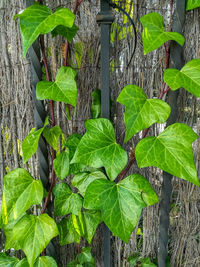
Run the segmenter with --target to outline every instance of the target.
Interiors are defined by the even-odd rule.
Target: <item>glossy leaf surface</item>
[[[50,144],[52,148],[56,151],[60,150],[59,149],[59,144],[60,136],[63,134],[61,128],[59,126],[55,126],[52,128],[45,128],[43,131],[43,135],[45,138],[48,144]]]
[[[19,261],[16,257],[11,257],[7,255],[4,253],[0,253],[0,267],[15,267],[16,265]]]
[[[164,75],[164,80],[167,84],[173,90],[179,89],[181,87],[185,88],[187,91],[191,93],[197,97],[200,97],[200,59],[194,59],[190,61],[179,71],[178,69],[169,69],[165,70]]]
[[[157,122],[157,123],[161,123],[165,122],[168,118],[171,110],[169,105],[163,101],[158,99],[147,99],[147,98],[144,92],[141,88],[134,85],[127,85],[121,92],[117,99],[118,102],[122,104],[126,107],[124,117],[126,128],[126,132],[125,143],[133,136],[138,132],[149,127],[153,124]]]
[[[198,137],[196,133],[188,126],[184,124],[180,123],[176,123],[166,128],[158,137],[148,137],[141,140],[136,147],[135,154],[138,165],[140,168],[145,167],[154,166],[159,168],[173,175],[178,177],[189,181],[199,186],[199,182],[195,165],[193,157],[192,144]]]
[[[74,106],[76,105],[77,92],[77,88],[75,80],[76,74],[76,73],[72,68],[68,67],[62,66],[58,71],[55,82],[45,81],[38,82],[36,88],[36,93],[37,99],[42,100],[46,99],[63,102],[71,105]]]
[[[200,7],[200,0],[187,0],[186,3],[186,9],[187,11],[190,10],[194,9],[198,7]]]
[[[67,151],[63,151],[55,158],[54,163],[54,169],[56,174],[59,179],[63,180],[68,175],[69,171],[69,152]]]
[[[58,225],[59,232],[60,238],[60,242],[61,246],[63,245],[70,244],[76,242],[76,243],[80,243],[80,236],[76,231],[73,224],[72,220],[72,216],[68,217],[70,218],[65,218],[61,220],[61,221]]]
[[[48,124],[49,123],[48,118],[48,116],[45,120],[44,126],[38,130],[36,132],[34,127],[30,132],[25,138],[22,143],[23,161],[24,165],[32,155],[37,151],[39,139],[44,129]]]
[[[34,267],[57,267],[57,263],[55,261],[53,257],[46,256],[42,256],[38,258],[35,262],[33,266]],[[29,267],[29,266],[28,262],[26,258],[25,258],[19,262],[15,267]]]
[[[19,17],[20,21],[20,28],[22,36],[23,48],[23,56],[25,57],[26,54],[29,48],[32,44],[38,37],[41,34],[45,34],[51,32],[56,26],[61,25],[71,28],[72,27],[74,22],[75,16],[69,9],[65,8],[61,8],[52,14],[51,10],[46,6],[40,5],[39,3],[35,3],[35,4],[25,9],[21,14],[17,14],[14,18]]]
[[[94,171],[96,172],[87,173],[89,172],[80,173],[76,175],[75,175],[72,181],[72,185],[77,188],[78,188],[81,195],[84,196],[86,190],[90,183],[94,181],[94,180],[101,179],[107,179],[105,175],[102,172],[98,171]]]
[[[175,41],[182,46],[183,45],[185,40],[183,36],[181,34],[174,32],[165,32],[163,17],[158,13],[152,12],[140,18],[140,20],[143,26],[142,39],[143,40],[144,52],[145,55],[150,52],[158,48],[166,42],[170,40],[174,40]]]
[[[27,215],[23,216],[14,226],[13,228],[8,230],[8,236],[6,227],[4,228],[6,237],[5,249],[13,248],[17,250],[22,249],[27,257],[28,263],[32,266],[39,255],[46,247],[52,238],[58,235],[58,230],[55,221],[46,214],[43,214],[39,216]]]
[[[127,176],[124,180],[123,180],[116,184],[113,182],[103,179],[96,180],[89,185],[86,191],[85,196],[84,203],[84,207],[88,209],[95,209],[100,210],[102,215],[102,219],[111,231],[121,239],[125,242],[128,243],[131,234],[137,223],[141,213],[142,209],[147,206],[155,204],[158,200],[157,196],[146,179],[142,176],[138,174]]]
[[[54,187],[53,192],[55,196],[54,204],[55,210],[55,215],[57,216],[61,216],[66,215],[70,213],[77,215],[80,213],[82,206],[82,202],[83,202],[81,197],[79,194],[73,193],[69,186],[65,183],[62,183],[58,184]]]
[[[18,218],[28,209],[34,204],[39,204],[42,202],[43,194],[43,188],[42,184],[40,180],[34,180],[30,174],[24,169],[19,168],[10,172],[4,176],[4,185],[2,205],[1,217],[3,225],[9,222]]]
[[[70,43],[75,36],[78,30],[78,28],[74,23],[73,26],[71,28],[60,25],[55,28],[52,32],[52,36],[55,37],[58,35],[62,35],[65,39],[66,38]]]
[[[77,233],[81,236],[85,238],[88,242],[89,243],[91,243],[93,237],[99,224],[102,220],[101,219],[101,215],[99,211],[86,210],[82,212],[77,216],[72,214],[72,219],[74,227]]]
[[[126,164],[128,159],[126,153],[119,144],[116,143],[114,129],[111,122],[107,119],[100,118],[102,119],[94,119],[86,121],[85,126],[87,130],[86,134],[82,138],[78,146],[74,156],[71,163],[80,163],[96,168],[105,167],[107,174],[111,180],[114,180],[118,174],[122,171]]]

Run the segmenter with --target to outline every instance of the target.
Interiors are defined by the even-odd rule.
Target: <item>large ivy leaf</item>
[[[84,237],[90,244],[98,226],[101,222],[102,221],[100,212],[98,211],[86,210],[82,212],[77,216],[72,214],[72,219],[74,227],[78,234],[83,237]]]
[[[20,14],[15,15],[14,19],[19,16],[20,22],[20,28],[22,36],[23,48],[23,56],[25,57],[26,54],[29,48],[32,44],[38,37],[41,34],[45,34],[51,32],[56,26],[61,25],[71,28],[72,27],[74,22],[75,16],[69,9],[65,8],[61,8],[54,13],[52,14],[51,10],[46,6],[44,6],[38,3],[35,3],[35,4],[27,8]]]
[[[55,221],[46,214],[39,215],[41,216],[27,215],[23,216],[14,226],[13,229],[9,228],[7,233],[7,227],[4,227],[6,238],[5,249],[13,248],[17,250],[22,249],[27,257],[28,263],[32,266],[39,255],[46,247],[52,238],[58,235],[58,230]]]
[[[54,163],[54,169],[56,174],[59,179],[63,180],[68,175],[69,171],[69,152],[67,151],[63,151],[55,158]]]
[[[62,66],[58,71],[55,82],[45,81],[38,82],[36,88],[36,93],[37,99],[41,100],[48,99],[56,101],[64,102],[65,103],[73,105],[71,106],[76,106],[77,90],[77,88],[75,80],[76,73],[72,68],[68,67]]]
[[[25,169],[19,168],[10,172],[4,176],[4,186],[3,193],[2,208],[1,215],[2,223],[5,224],[20,217],[22,214],[34,204],[40,204],[42,200],[43,196],[43,188],[42,184],[40,180],[34,180],[30,174]]]
[[[126,132],[125,143],[133,136],[138,132],[146,128],[150,127],[153,123],[158,122],[156,123],[161,123],[165,122],[168,118],[171,110],[169,105],[165,102],[161,100],[157,99],[147,99],[147,98],[144,92],[140,87],[133,85],[127,85],[121,92],[117,99],[118,102],[126,106],[124,117],[126,128]]]
[[[23,161],[24,165],[32,155],[37,151],[39,139],[45,127],[49,124],[48,117],[45,120],[44,126],[38,130],[36,132],[34,127],[32,129],[23,141],[22,143]]]
[[[54,187],[53,192],[55,196],[54,204],[55,210],[55,215],[57,216],[61,216],[66,215],[72,212],[73,214],[78,215],[80,212],[82,207],[82,203],[83,201],[80,195],[72,192],[72,191],[69,186],[65,183],[61,183],[59,184],[58,184]]]
[[[136,147],[135,154],[138,165],[140,168],[145,167],[154,166],[159,168],[177,177],[182,178],[191,182],[199,186],[199,182],[195,165],[193,157],[192,144],[198,137],[196,133],[188,126],[184,124],[180,123],[176,123],[166,128],[158,137],[148,137],[143,139],[138,143]]]
[[[122,170],[125,166],[127,162],[127,155],[120,145],[116,143],[114,129],[111,122],[107,119],[100,118],[98,119],[93,119],[86,121],[85,126],[87,131],[83,137],[78,145],[77,149],[71,163],[80,163],[96,168],[105,167],[107,173],[110,179],[114,180],[116,177]]]
[[[181,87],[185,88],[187,91],[191,93],[197,97],[200,97],[200,59],[194,59],[190,61],[179,71],[178,69],[169,69],[165,70],[164,75],[164,80],[169,86],[172,90],[175,90],[180,88]]]
[[[15,267],[16,265],[19,261],[20,260],[15,257],[11,257],[7,255],[4,253],[0,253],[0,267]]]
[[[96,172],[87,173],[89,172],[79,173],[76,175],[74,177],[72,181],[72,185],[77,188],[78,188],[81,195],[84,196],[86,190],[90,183],[94,181],[94,180],[101,179],[107,179],[107,177],[100,171],[94,171]]]
[[[200,0],[187,0],[186,3],[186,9],[187,11],[190,10],[194,9],[198,7],[200,7]]]
[[[63,35],[61,36],[65,37],[70,43],[75,36],[79,28],[74,24],[73,25],[71,28],[60,25],[55,28],[52,32],[52,36],[55,37],[58,35]]]
[[[185,39],[181,34],[174,32],[165,32],[163,17],[158,13],[152,12],[140,18],[140,20],[143,26],[142,39],[143,40],[144,52],[145,55],[150,52],[158,48],[167,41],[172,40],[176,41],[176,42],[182,46],[184,43]]]
[[[76,242],[76,243],[80,243],[80,236],[75,229],[72,220],[72,216],[68,217],[70,218],[65,218],[61,220],[61,221],[58,225],[60,240],[61,247],[63,245],[70,244]]]
[[[140,215],[143,208],[147,206],[152,205],[158,201],[157,195],[153,190],[147,180],[142,176],[138,174],[127,176],[124,180],[123,180],[116,184],[113,182],[103,179],[96,180],[89,185],[86,191],[85,196],[84,203],[84,207],[88,209],[96,209],[101,211],[102,215],[102,219],[111,231],[121,239],[125,242],[128,243],[130,236],[138,221]]]
[[[53,258],[48,256],[41,256],[43,257],[39,257],[35,262],[33,266],[34,267],[57,267],[57,264]],[[19,262],[15,267],[29,267],[29,264],[26,258],[25,258]]]
[[[63,134],[63,133],[60,127],[59,126],[55,126],[52,128],[45,128],[43,131],[43,135],[45,138],[48,144],[50,144],[52,148],[56,151],[60,150],[59,149],[59,144],[60,136],[64,135]]]

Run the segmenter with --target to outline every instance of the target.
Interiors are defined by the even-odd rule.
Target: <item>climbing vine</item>
[[[145,177],[137,173],[126,176],[130,166],[136,161],[139,168],[154,166],[175,176],[186,180],[200,187],[193,156],[192,143],[198,138],[197,134],[188,126],[182,123],[176,123],[169,126],[157,136],[146,137],[149,127],[155,123],[165,123],[170,115],[170,106],[161,99],[169,90],[176,90],[182,87],[197,97],[200,97],[200,59],[194,59],[186,63],[181,70],[167,68],[164,73],[164,81],[168,87],[157,99],[148,99],[142,88],[135,85],[127,85],[118,96],[117,101],[125,107],[124,120],[126,128],[125,143],[135,136],[138,132],[143,131],[142,138],[132,150],[130,160],[124,149],[116,142],[115,131],[111,121],[100,117],[100,100],[93,103],[92,110],[93,118],[85,122],[86,133],[82,136],[77,133],[66,138],[60,127],[55,125],[53,114],[53,101],[60,101],[68,105],[69,109],[76,106],[77,98],[76,74],[75,70],[67,65],[68,46],[78,31],[78,27],[74,24],[75,14],[66,8],[59,8],[53,13],[48,7],[36,3],[15,16],[19,20],[23,46],[23,56],[25,57],[29,48],[39,36],[50,33],[54,36],[61,35],[66,38],[65,51],[65,64],[58,70],[55,81],[50,81],[44,53],[43,41],[41,44],[42,53],[47,79],[38,83],[36,89],[36,96],[38,100],[50,100],[52,115],[51,123],[48,116],[42,128],[38,129],[33,128],[22,143],[23,163],[27,162],[37,151],[39,139],[43,136],[52,149],[52,161],[51,184],[49,192],[45,192],[41,181],[32,177],[26,169],[20,168],[10,171],[4,178],[4,184],[1,214],[1,224],[6,236],[5,251],[11,248],[24,250],[26,257],[21,260],[9,256],[5,253],[0,253],[0,263],[12,266],[58,266],[53,258],[45,255],[45,250],[51,239],[59,235],[60,245],[75,243],[79,244],[82,237],[90,244],[98,226],[101,222],[105,223],[112,233],[125,242],[129,242],[130,236],[137,224],[143,208],[158,203],[158,197]],[[142,38],[145,54],[149,53],[171,40],[183,46],[185,39],[181,34],[174,32],[166,32],[162,16],[157,13],[151,13],[140,18],[143,28]],[[74,261],[67,266],[95,266],[94,260],[91,254],[91,247],[82,248]],[[46,212],[52,193],[54,197],[54,215],[60,219],[58,224]],[[30,208],[34,205],[40,205],[41,209],[40,215],[30,215]],[[187,1],[187,10],[200,6],[199,1]],[[70,185],[63,181],[69,175],[73,177]],[[93,97],[97,100],[100,92],[94,90]],[[55,185],[55,175],[60,179],[60,183]]]

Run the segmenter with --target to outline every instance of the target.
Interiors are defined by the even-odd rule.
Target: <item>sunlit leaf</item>
[[[15,257],[11,257],[7,255],[4,253],[0,253],[0,267],[15,267],[16,265],[19,261],[20,260]]]
[[[61,221],[58,225],[59,232],[60,238],[60,242],[61,246],[63,245],[70,244],[76,242],[76,243],[80,243],[80,236],[76,231],[73,224],[71,215],[69,218],[65,218],[61,220]]]
[[[138,165],[140,168],[145,167],[154,166],[159,168],[173,175],[178,177],[189,181],[199,186],[199,182],[195,165],[193,157],[192,144],[198,137],[196,133],[188,126],[184,124],[180,123],[175,123],[166,128],[158,137],[148,137],[143,139],[138,143],[136,147],[135,154]]]
[[[56,174],[59,179],[63,180],[68,175],[69,171],[69,152],[67,151],[62,151],[54,160],[54,169]]]
[[[43,131],[43,135],[45,138],[48,144],[50,144],[52,148],[56,151],[60,150],[59,149],[59,144],[60,136],[63,134],[61,128],[59,126],[55,126],[52,128],[45,128]]]
[[[57,267],[57,264],[53,258],[48,256],[42,256],[38,258],[35,262],[33,266],[34,267]],[[19,262],[15,267],[29,267],[30,265],[28,263],[27,259],[25,258]]]
[[[186,9],[187,11],[190,10],[194,9],[198,7],[200,7],[200,0],[186,0]]]
[[[94,266],[94,259],[91,253],[91,249],[93,248],[90,247],[86,247],[88,248],[82,248],[81,253],[77,255],[77,258],[80,264],[89,263],[93,264]]]

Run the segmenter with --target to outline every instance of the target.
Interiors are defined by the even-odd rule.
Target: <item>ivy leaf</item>
[[[198,7],[200,7],[200,0],[187,0],[186,3],[186,11],[188,11],[194,9]]]
[[[134,174],[127,177],[123,180],[116,184],[113,182],[103,179],[96,180],[89,185],[86,191],[84,201],[84,208],[89,209],[96,209],[101,211],[102,218],[105,223],[112,232],[125,242],[128,243],[131,234],[137,223],[143,207],[155,204],[158,200],[157,196],[146,179],[142,176],[138,174]]]
[[[65,143],[65,148],[66,146],[69,150],[69,156],[70,162],[73,157],[77,147],[82,137],[80,134],[71,134],[73,135],[69,136]]]
[[[58,235],[58,230],[55,221],[46,214],[41,214],[40,216],[28,215],[23,216],[14,226],[11,231],[9,228],[9,234],[7,235],[6,227],[4,228],[6,237],[6,241],[5,248],[6,250],[12,248],[17,249],[15,250],[21,249],[23,250],[31,267],[34,262],[39,255],[46,247],[52,238]]]
[[[94,181],[94,180],[101,179],[107,179],[105,175],[100,171],[94,171],[96,172],[87,173],[89,172],[79,173],[76,175],[74,177],[72,181],[72,185],[77,188],[78,188],[81,195],[84,196],[86,190],[90,183]]]
[[[171,110],[169,105],[163,101],[158,99],[147,99],[147,98],[144,92],[140,87],[133,85],[127,85],[121,92],[117,99],[118,102],[126,106],[124,118],[126,127],[126,132],[125,143],[133,136],[138,132],[149,127],[154,123],[161,123],[165,122],[168,118]]]
[[[100,117],[101,115],[101,91],[98,89],[97,89],[93,91],[91,95],[92,97],[92,103],[91,108],[92,118],[95,119]]]
[[[42,200],[43,196],[43,188],[42,184],[40,180],[34,180],[30,174],[25,169],[19,168],[10,172],[4,176],[4,183],[3,196],[2,205],[1,218],[4,225],[11,221],[16,219],[22,215],[25,211],[35,204],[40,204]]]
[[[49,256],[42,256],[38,258],[35,262],[33,266],[34,267],[57,267],[57,264],[53,258]],[[15,267],[27,267],[29,266],[28,262],[26,258],[25,258],[19,262]]]
[[[56,151],[60,150],[59,149],[59,144],[60,136],[63,134],[61,128],[59,126],[55,126],[52,128],[45,128],[43,131],[43,135],[45,138],[48,144],[50,144],[52,148]]]
[[[28,161],[31,156],[37,151],[39,139],[44,129],[48,124],[49,123],[48,118],[48,116],[45,120],[44,126],[38,130],[36,132],[34,127],[32,129],[28,135],[25,138],[22,143],[23,161],[24,164]]]
[[[111,122],[107,119],[99,118],[101,119],[94,119],[86,121],[85,126],[87,130],[85,134],[78,145],[77,149],[71,163],[80,163],[96,168],[105,167],[107,173],[110,179],[114,180],[116,177],[122,170],[125,166],[127,162],[127,155],[120,145],[116,143],[114,129]]]
[[[0,267],[15,267],[16,265],[19,261],[20,260],[15,257],[11,257],[7,255],[4,253],[0,253]]]
[[[140,18],[140,20],[143,26],[142,39],[143,40],[144,52],[145,55],[150,52],[160,47],[161,45],[170,40],[174,40],[175,41],[182,46],[185,42],[185,38],[180,34],[175,32],[165,32],[163,18],[159,13],[152,12]]]
[[[56,174],[58,178],[62,180],[68,175],[69,171],[69,155],[68,151],[62,151],[54,160],[54,169]]]
[[[52,14],[51,10],[46,6],[44,6],[38,3],[35,3],[35,4],[27,8],[20,14],[15,15],[14,19],[18,17],[19,17],[20,21],[20,28],[22,36],[23,48],[23,56],[25,57],[27,52],[29,48],[38,37],[41,34],[45,34],[50,32],[59,25],[63,25],[63,26],[71,28],[72,27],[74,22],[75,16],[69,9],[65,8],[61,8]]]
[[[74,227],[77,233],[81,236],[85,238],[90,244],[98,226],[101,222],[102,221],[100,212],[98,211],[86,210],[82,212],[77,216],[72,214],[72,219]]]
[[[88,248],[82,248],[82,250],[80,254],[78,254],[77,258],[80,264],[89,263],[91,263],[94,267],[94,259],[91,253],[91,249],[93,248],[89,247],[86,247]]]
[[[36,93],[37,99],[42,100],[46,99],[63,102],[67,104],[71,104],[72,106],[76,106],[77,92],[77,88],[75,80],[76,73],[72,68],[68,67],[62,66],[58,71],[55,82],[45,81],[38,82],[36,88]]]
[[[138,165],[140,168],[154,166],[159,168],[173,175],[183,179],[187,180],[196,185],[200,185],[198,180],[196,168],[194,163],[192,147],[192,143],[198,138],[197,134],[188,126],[184,124],[180,123],[175,123],[166,128],[158,137],[148,137],[143,139],[138,143],[136,147],[135,154]]]
[[[79,28],[74,24],[73,25],[71,28],[60,25],[55,28],[52,32],[52,37],[57,37],[55,36],[60,35],[67,39],[70,42],[70,44],[72,40],[75,36]]]
[[[171,89],[171,90],[175,90],[180,88],[181,87],[185,88],[187,91],[191,93],[197,97],[200,97],[200,59],[194,59],[186,63],[186,64],[180,71],[177,69],[169,69],[165,70],[164,75],[164,80]]]
[[[65,218],[61,220],[61,221],[58,225],[59,232],[60,238],[60,242],[61,246],[69,244],[76,242],[76,243],[80,243],[80,236],[76,231],[73,224],[71,215],[69,218]]]
[[[55,215],[58,216],[62,216],[68,214],[72,212],[73,214],[78,215],[80,212],[82,207],[82,203],[83,201],[80,195],[72,192],[72,191],[68,185],[64,183],[59,183],[61,184],[58,184],[54,187],[53,192],[55,196],[54,204],[55,208]]]

